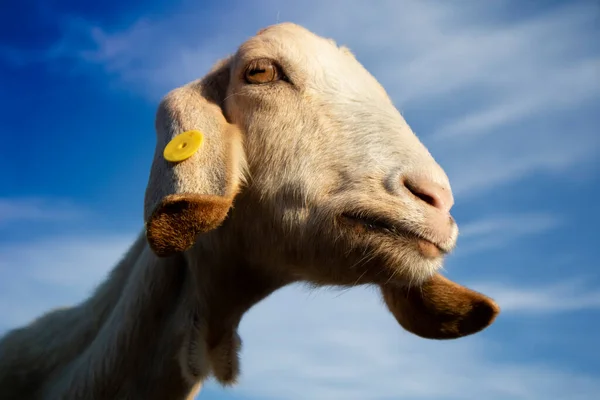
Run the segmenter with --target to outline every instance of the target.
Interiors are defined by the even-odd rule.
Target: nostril
[[[438,208],[439,205],[436,199],[432,196],[428,194],[419,191],[419,189],[411,186],[412,185],[407,185],[407,187],[411,193],[428,204],[437,208]]]
[[[408,181],[406,181],[405,184],[406,188],[415,196],[430,205],[436,208],[440,208],[441,204],[435,197],[435,195],[428,193],[421,187],[419,187]]]
[[[453,201],[451,192],[438,184],[424,180],[410,180],[408,179],[403,182],[405,187],[416,197],[422,201],[435,208],[448,212],[453,205]]]

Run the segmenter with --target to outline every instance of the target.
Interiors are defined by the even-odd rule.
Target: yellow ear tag
[[[163,156],[167,161],[176,162],[182,161],[192,156],[202,145],[204,137],[199,131],[193,130],[184,132],[174,137],[166,146],[163,152]]]

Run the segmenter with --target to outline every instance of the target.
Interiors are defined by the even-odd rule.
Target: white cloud
[[[584,279],[568,279],[563,282],[534,286],[527,286],[523,285],[515,286],[503,285],[487,283],[473,284],[479,290],[493,297],[501,304],[503,312],[547,314],[586,310],[600,310],[600,289],[591,289]]]
[[[460,225],[459,244],[453,257],[461,257],[496,248],[501,248],[506,247],[527,236],[532,236],[539,235],[559,227],[564,221],[559,217],[555,215],[544,213],[525,213],[519,214],[511,213],[513,214],[495,215],[486,217]]]
[[[597,62],[600,54],[582,55],[576,52],[585,45],[586,27],[590,27],[594,20],[593,13],[589,6],[569,5],[553,11],[510,23],[500,23],[494,16],[493,6],[476,8],[470,11],[459,5],[447,5],[441,9],[439,4],[422,3],[415,12],[431,14],[435,8],[443,16],[429,24],[411,28],[412,35],[402,30],[404,41],[412,41],[419,49],[414,57],[401,64],[400,71],[389,68],[389,74],[400,78],[394,79],[399,97],[405,100],[414,99],[427,101],[445,94],[460,95],[471,90],[481,91],[494,101],[519,94],[532,96],[540,89],[550,89],[555,78],[563,79],[562,86],[571,87],[567,72],[576,67],[583,61]],[[561,97],[577,98],[579,93],[565,94],[559,91]],[[423,33],[430,38],[428,43],[422,43],[419,39]],[[392,48],[396,43],[388,42],[387,47]],[[580,77],[572,77],[576,83]],[[403,53],[402,47],[396,52]],[[594,84],[590,79],[585,83]],[[572,57],[564,59],[567,54]]]
[[[464,135],[481,135],[508,124],[530,117],[534,117],[539,113],[549,113],[561,108],[569,108],[600,95],[600,57],[581,61],[568,66],[549,71],[542,71],[543,76],[535,76],[533,71],[527,80],[523,79],[528,85],[503,96],[504,98],[483,110],[468,115],[446,125],[435,135],[435,139],[457,140]]]
[[[73,305],[83,300],[106,275],[133,242],[135,235],[114,235],[78,236],[59,236],[39,239],[28,242],[0,243],[0,329],[26,323],[33,318],[53,307]]]
[[[520,185],[535,178],[540,179],[550,177],[559,182],[563,180],[572,182],[585,176],[587,172],[584,167],[591,161],[599,149],[600,137],[595,137],[591,130],[583,133],[572,131],[568,135],[558,131],[555,136],[552,131],[540,132],[524,132],[520,130],[507,130],[503,136],[499,135],[482,140],[475,140],[471,142],[435,144],[429,146],[449,176],[455,197],[457,202],[485,198],[493,190],[503,190],[518,193]],[[543,202],[551,199],[542,197]]]
[[[7,264],[27,266],[25,270],[29,278],[42,283],[72,290],[85,291],[90,289],[90,283],[99,282],[119,258],[124,254],[135,239],[135,235],[115,235],[106,236],[101,235],[80,237],[59,236],[37,240],[27,244],[14,244],[4,247],[0,247],[0,252]],[[52,260],[52,268],[48,268],[48,260]]]
[[[461,228],[461,238],[467,238],[480,237],[483,235],[494,235],[509,236],[515,238],[524,235],[542,232],[555,227],[561,222],[559,217],[549,214],[545,214],[515,214],[489,217],[466,224]]]
[[[97,26],[89,26],[81,33],[89,35],[95,44],[95,48],[79,50],[78,54],[84,62],[99,65],[110,75],[116,78],[120,83],[153,99],[163,96],[167,91],[204,75],[217,60],[234,51],[239,42],[244,39],[242,35],[232,37],[231,32],[217,30],[210,35],[210,40],[197,32],[188,32],[188,27],[198,23],[198,16],[183,13],[174,15],[171,19],[157,20],[141,19],[125,30],[118,32],[108,32]]]
[[[7,223],[12,223],[18,221],[69,221],[81,218],[87,215],[86,211],[67,200],[42,198],[0,198],[0,226]]]

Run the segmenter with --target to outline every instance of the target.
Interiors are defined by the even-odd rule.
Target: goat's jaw
[[[453,250],[455,241],[455,236],[444,242],[435,242],[415,229],[400,223],[395,223],[384,217],[371,217],[365,214],[343,213],[337,218],[338,226],[359,241],[365,240],[370,243],[369,247],[380,248],[382,253],[389,253],[387,260],[384,264],[384,268],[390,270],[393,278],[389,279],[402,284],[406,283],[419,284],[429,279],[441,268],[445,256]]]

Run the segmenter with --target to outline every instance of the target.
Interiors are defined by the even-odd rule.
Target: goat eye
[[[280,68],[271,60],[265,59],[258,59],[250,62],[246,69],[245,74],[245,78],[248,83],[253,84],[262,84],[272,82],[281,79],[282,75]]]

